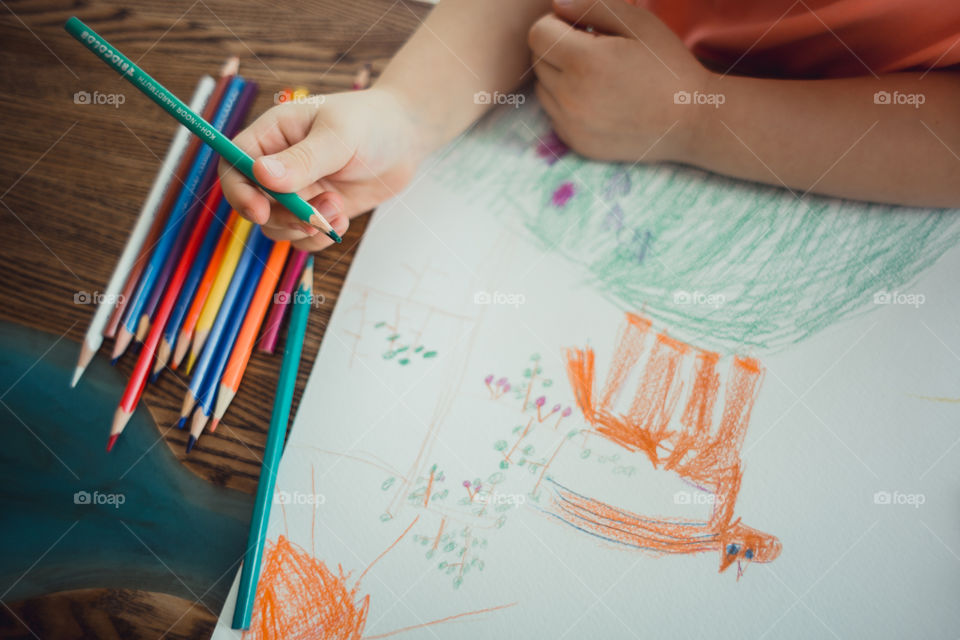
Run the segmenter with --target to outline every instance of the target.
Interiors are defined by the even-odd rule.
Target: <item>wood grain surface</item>
[[[0,319],[23,324],[80,343],[94,308],[73,302],[75,293],[103,291],[176,127],[172,120],[66,34],[61,25],[75,14],[181,97],[188,98],[201,73],[215,75],[227,54],[241,57],[241,74],[261,84],[253,115],[272,106],[276,90],[300,84],[315,92],[347,91],[358,68],[370,61],[375,77],[429,11],[429,5],[393,0],[308,1],[192,0],[129,2],[3,1],[0,12]],[[172,596],[145,592],[97,589],[54,594],[0,607],[0,637],[85,638],[202,638],[210,635],[217,613]],[[167,444],[188,468],[215,484],[254,493],[281,357],[254,354],[237,397],[216,434],[205,434],[190,457],[184,455],[186,432],[172,428],[184,393],[185,380],[168,371],[143,396]],[[368,217],[355,219],[342,245],[317,255],[315,288],[326,300],[311,316],[295,399],[296,406]],[[74,104],[77,91],[124,94],[121,106]],[[128,355],[118,366],[127,375],[135,360]]]

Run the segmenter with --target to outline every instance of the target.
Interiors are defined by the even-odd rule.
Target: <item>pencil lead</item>
[[[120,356],[113,357],[110,361],[111,366],[116,366],[120,358]]]
[[[215,432],[218,425],[220,421],[217,417],[213,417],[210,424],[209,430],[211,433]]]
[[[151,373],[149,380],[150,384],[155,384],[159,378],[160,376],[161,371],[156,371]]]
[[[197,440],[196,436],[190,435],[187,442],[186,449],[187,454],[191,453],[191,452],[194,447]]]
[[[182,416],[178,419],[177,424],[177,428],[182,430],[184,428],[187,418],[186,416]]]
[[[78,366],[75,369],[70,385],[71,388],[75,388],[79,380],[84,373],[84,369]]]
[[[106,447],[106,451],[109,452],[112,450],[120,434],[111,434]]]

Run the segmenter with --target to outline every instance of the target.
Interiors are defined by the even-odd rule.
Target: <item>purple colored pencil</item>
[[[258,351],[273,354],[278,340],[280,329],[290,305],[293,289],[303,272],[309,253],[301,250],[293,250],[281,278],[280,284],[274,297],[274,302],[264,326],[264,330],[258,345]]]

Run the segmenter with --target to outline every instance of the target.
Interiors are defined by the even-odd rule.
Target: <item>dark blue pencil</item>
[[[154,365],[151,382],[155,381],[169,361],[181,327],[184,319],[191,305],[196,290],[218,242],[222,234],[228,232],[225,228],[231,212],[231,207],[228,201],[221,199],[214,218],[191,268],[170,318],[165,328],[164,337],[158,350],[157,359]]]
[[[212,412],[215,398],[225,369],[241,327],[245,319],[252,299],[264,270],[265,266],[273,247],[273,242],[261,234],[256,227],[257,234],[251,233],[254,246],[252,251],[253,257],[223,331],[219,337],[205,378],[200,386],[186,450],[190,452],[201,434]],[[211,343],[209,339],[206,348],[210,348]]]
[[[249,235],[213,324],[208,338],[194,368],[188,391],[185,395],[178,427],[182,428],[196,404],[202,389],[213,366],[218,344],[225,331],[244,286],[253,261],[258,259],[257,250],[260,245],[260,239],[264,237],[258,226],[254,226]]]

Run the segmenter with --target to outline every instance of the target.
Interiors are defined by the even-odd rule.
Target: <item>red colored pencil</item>
[[[115,414],[106,451],[110,451],[129,420],[140,399],[150,373],[151,364],[165,327],[187,275],[212,221],[222,196],[222,190],[218,179],[214,187],[204,202],[182,256],[164,294],[148,335]]]

